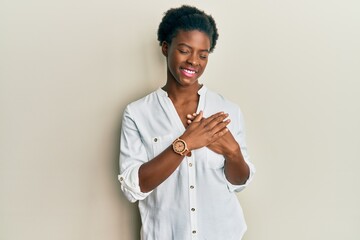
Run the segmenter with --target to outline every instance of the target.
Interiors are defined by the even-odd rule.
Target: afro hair
[[[210,48],[211,53],[214,49],[219,35],[217,29],[216,24],[212,16],[207,14],[203,11],[191,6],[184,5],[178,8],[172,8],[167,11],[162,19],[157,32],[158,39],[160,46],[164,41],[170,44],[172,40],[177,34],[180,30],[187,31],[197,30],[205,33],[209,37],[211,45]]]

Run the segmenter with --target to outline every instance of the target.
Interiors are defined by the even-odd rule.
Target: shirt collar
[[[166,91],[164,91],[161,87],[157,90],[157,94],[162,97],[168,97],[168,95]],[[207,91],[207,89],[205,85],[204,87],[203,83],[201,87],[198,91],[198,94],[201,96],[205,94]]]

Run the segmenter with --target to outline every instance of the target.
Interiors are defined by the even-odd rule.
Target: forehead
[[[178,32],[172,40],[172,44],[177,45],[184,44],[189,46],[193,48],[197,48],[206,50],[210,50],[210,39],[206,33],[197,30],[193,30],[189,31],[179,30]]]

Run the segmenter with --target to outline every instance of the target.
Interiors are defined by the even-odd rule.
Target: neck
[[[184,102],[191,101],[195,98],[198,98],[198,92],[202,85],[197,82],[198,83],[193,84],[190,86],[185,86],[187,87],[167,83],[162,89],[168,93],[169,98],[173,100],[174,101],[179,101]]]

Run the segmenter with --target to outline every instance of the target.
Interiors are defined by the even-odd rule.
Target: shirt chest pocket
[[[207,148],[205,148],[206,154],[206,159],[207,167],[211,168],[212,169],[216,169],[223,168],[224,166],[224,162],[225,160],[223,155],[215,153],[215,152]]]
[[[172,144],[173,140],[174,140],[172,135],[170,133],[169,135],[161,136],[156,136],[151,138],[152,156],[152,158],[156,157],[168,147]]]

